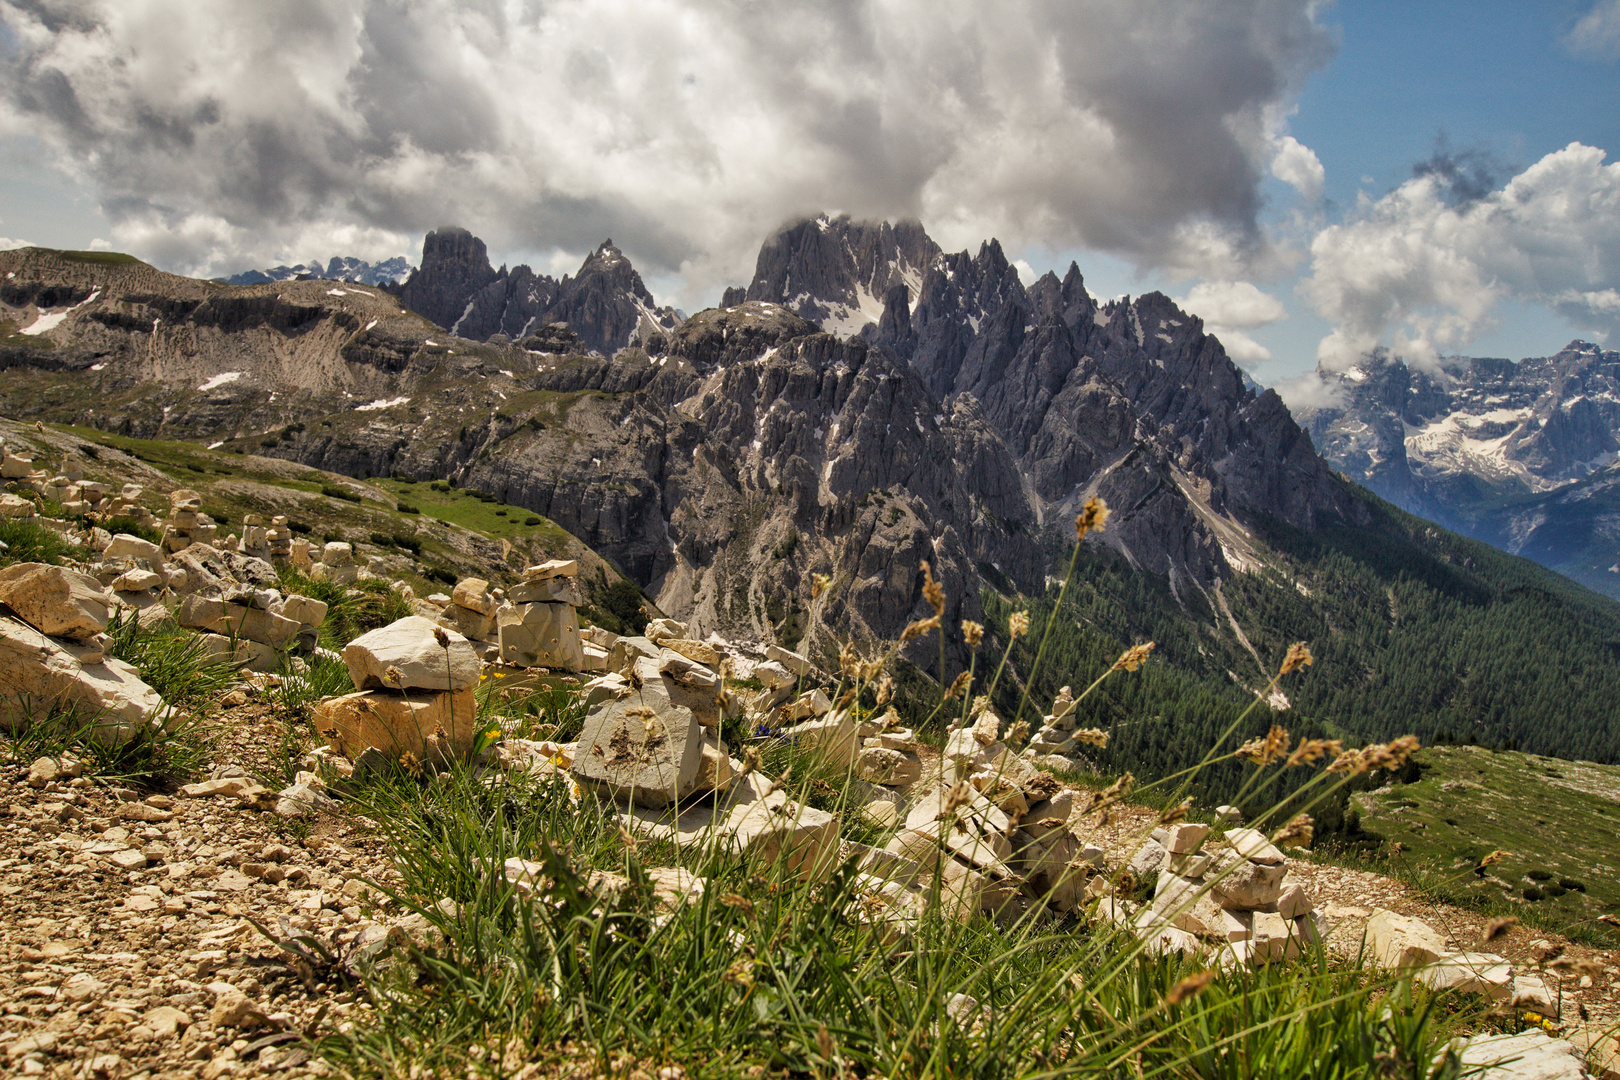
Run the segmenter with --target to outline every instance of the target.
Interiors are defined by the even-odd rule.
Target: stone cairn
[[[1048,768],[1074,769],[1078,764],[1070,756],[1080,746],[1080,738],[1074,733],[1079,723],[1070,687],[1065,686],[1059,691],[1051,713],[1045,716],[1023,753],[1024,758]]]
[[[439,625],[456,631],[469,640],[483,659],[497,659],[499,653],[496,616],[502,601],[491,591],[488,580],[477,578],[467,578],[459,581],[437,619]]]
[[[582,671],[585,666],[577,609],[584,601],[577,579],[580,564],[575,560],[552,560],[524,569],[522,580],[507,593],[507,603],[495,611],[500,659],[512,666],[558,668],[569,671]]]
[[[33,458],[25,455],[14,454],[9,447],[0,447],[0,479],[24,481],[32,481],[36,484],[43,483],[49,478],[49,474],[41,470],[36,470]]]
[[[108,489],[106,484],[84,480],[82,472],[76,465],[69,463],[63,467],[63,472],[48,479],[43,484],[36,484],[36,489],[45,498],[54,500],[61,504],[63,513],[68,518],[84,517],[93,511],[105,510]]]
[[[352,545],[346,542],[327,542],[321,551],[319,562],[312,564],[309,573],[314,580],[330,581],[341,584],[352,584],[360,578],[360,567],[356,564]]]
[[[237,552],[251,557],[263,559],[267,561],[271,559],[271,549],[267,538],[268,530],[264,527],[262,517],[256,513],[243,516],[241,536],[236,547]]]
[[[217,526],[201,509],[201,495],[190,489],[179,489],[170,494],[170,508],[163,531],[161,544],[165,552],[170,554],[182,551],[194,544],[212,546],[217,532]]]
[[[356,761],[369,747],[403,760],[408,753],[418,762],[435,762],[470,753],[477,729],[475,690],[482,666],[472,646],[463,636],[420,616],[410,616],[362,635],[344,646],[342,657],[357,692],[319,702],[314,709],[315,726],[339,752]]]
[[[231,589],[216,599],[199,595],[187,596],[174,611],[178,625],[198,630],[210,656],[229,657],[232,663],[263,672],[277,672],[283,665],[283,657],[290,651],[313,652],[328,606],[323,602],[297,595],[283,597],[277,589],[259,590],[244,586]]]
[[[156,527],[158,520],[152,512],[139,501],[144,493],[144,487],[136,484],[125,484],[118,495],[109,498],[105,506],[105,516],[111,518],[127,518],[144,527]]]
[[[270,559],[276,562],[289,561],[291,557],[293,534],[289,526],[289,519],[284,515],[274,515],[271,520],[271,526],[265,531],[265,541]]]
[[[1285,883],[1287,857],[1255,829],[1229,828],[1219,843],[1204,849],[1211,827],[1195,823],[1184,823],[1155,830],[1139,852],[1137,865],[1144,867],[1157,856],[1158,874],[1153,900],[1132,918],[1130,924],[1149,944],[1152,951],[1194,951],[1201,940],[1219,945],[1223,962],[1249,964],[1295,957],[1303,947],[1324,939],[1328,929],[1325,918],[1316,912],[1301,886]]]

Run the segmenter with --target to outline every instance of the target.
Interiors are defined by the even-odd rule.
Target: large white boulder
[[[1465,1074],[1485,1080],[1583,1080],[1588,1074],[1574,1045],[1568,1041],[1553,1038],[1541,1029],[1530,1029],[1516,1035],[1504,1034],[1482,1034],[1454,1043],[1453,1048],[1459,1053]]]
[[[164,705],[156,691],[142,681],[133,667],[115,658],[103,657],[97,662],[83,662],[102,651],[100,645],[80,645],[54,640],[18,620],[0,618],[0,731],[19,732],[54,713],[73,712],[78,725],[93,725],[96,740],[105,744],[120,743],[157,717]]]
[[[410,616],[362,635],[343,647],[342,656],[357,689],[400,689],[459,690],[473,688],[479,680],[481,664],[471,644],[461,635],[420,616]],[[435,634],[443,635],[448,645],[441,645]]]
[[[694,792],[703,756],[702,727],[690,709],[676,705],[657,710],[632,698],[609,701],[587,715],[577,746],[572,773],[584,784],[622,802],[659,809]]]
[[[154,567],[162,562],[162,554],[159,546],[134,535],[121,533],[114,535],[103,553],[103,558],[128,558],[140,560]]]

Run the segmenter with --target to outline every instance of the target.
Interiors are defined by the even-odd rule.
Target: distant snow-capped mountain
[[[1322,455],[1351,478],[1402,507],[1517,554],[1521,553],[1620,598],[1620,516],[1614,512],[1615,462],[1620,451],[1620,354],[1577,339],[1553,356],[1520,360],[1450,357],[1431,370],[1416,368],[1381,350],[1347,371],[1317,370],[1328,404],[1294,408]]]
[[[397,256],[374,264],[352,257],[332,257],[324,268],[317,262],[292,266],[280,266],[263,270],[248,270],[224,279],[226,283],[234,285],[251,285],[294,280],[304,277],[316,279],[345,281],[375,286],[401,283],[415,270],[404,256]]]

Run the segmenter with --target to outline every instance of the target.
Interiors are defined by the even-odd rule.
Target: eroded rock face
[[[462,228],[444,227],[426,235],[421,265],[398,291],[403,304],[454,334],[482,342],[497,336],[545,351],[564,351],[573,343],[609,356],[627,346],[673,330],[678,322],[672,308],[659,308],[628,259],[609,239],[587,258],[576,275],[557,281],[522,264],[512,269],[491,267],[484,242]]]
[[[321,299],[299,321],[279,307],[294,295],[198,298],[186,318],[218,320],[228,300],[245,333],[291,334],[299,324],[343,342],[298,370],[305,389],[270,408],[247,378],[230,384],[236,397],[165,422],[199,438],[218,428],[267,431],[298,417],[328,417],[268,452],[343,473],[446,478],[547,516],[612,560],[700,638],[713,631],[771,641],[809,629],[805,649],[819,651],[818,622],[861,637],[893,639],[911,619],[932,614],[919,593],[924,559],[949,595],[946,623],[977,616],[982,585],[1038,591],[1084,499],[1099,494],[1116,510],[1108,529],[1092,541],[1179,588],[1209,588],[1246,549],[1245,521],[1265,514],[1307,528],[1324,513],[1356,519],[1362,508],[1332,476],[1273,394],[1254,394],[1203,325],[1157,294],[1099,305],[1074,268],[1025,288],[997,243],[946,255],[916,226],[823,221],[794,225],[766,244],[755,279],[738,302],[666,325],[620,252],[606,244],[555,291],[516,296],[520,271],[495,272],[474,237],[441,229],[405,298],[465,334],[503,336],[477,351],[388,312],[368,317],[383,295]],[[88,358],[91,344],[135,360],[134,331],[103,327],[55,353]],[[843,584],[809,621],[804,607],[811,573],[828,573]],[[565,586],[531,586],[534,603],[573,602]],[[354,423],[352,402],[370,397],[379,408]],[[0,257],[36,276],[31,255]],[[439,279],[456,300],[436,299]]]

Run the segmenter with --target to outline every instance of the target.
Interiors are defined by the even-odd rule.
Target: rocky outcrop
[[[428,233],[424,241],[421,265],[400,288],[399,295],[404,305],[444,328],[452,328],[468,310],[469,302],[497,280],[498,274],[490,264],[485,243],[463,228],[446,226]]]
[[[652,344],[654,339],[673,330],[679,321],[673,309],[658,306],[629,260],[608,239],[584,261],[577,275],[557,281],[526,266],[492,268],[483,242],[463,229],[446,227],[429,234],[424,242],[422,265],[398,290],[403,303],[453,334],[480,342],[500,336],[542,352],[558,326],[565,327],[583,348],[609,356],[630,344]]]
[[[167,432],[289,458],[344,474],[448,479],[551,518],[639,581],[662,609],[690,621],[698,635],[718,630],[818,649],[817,626],[888,639],[929,609],[920,596],[924,560],[948,590],[947,622],[976,617],[982,585],[1036,592],[1072,540],[1070,521],[1087,498],[1102,496],[1116,515],[1096,541],[1136,568],[1168,579],[1175,596],[1196,597],[1254,557],[1253,522],[1267,516],[1304,528],[1364,511],[1319,458],[1274,394],[1255,394],[1203,326],[1158,294],[1098,305],[1074,267],[1025,287],[998,244],[946,255],[918,227],[821,219],[790,227],[766,244],[746,294],[679,323],[657,308],[624,255],[606,243],[570,278],[548,284],[523,269],[494,271],[476,237],[448,228],[427,238],[422,269],[401,294],[464,336],[441,334],[372,290],[308,282],[243,290],[175,284],[172,311],[192,345],[186,386],[142,356],[142,344],[179,353],[181,330],[118,331],[89,317],[127,308],[130,281],[1,252],[23,318],[36,318],[42,301],[80,304],[54,332],[52,351],[80,365],[105,341],[113,358],[94,377],[126,380],[128,399],[102,393],[69,418],[116,427],[110,400]],[[263,342],[266,361],[233,380],[217,330],[229,309],[240,343]],[[806,598],[816,573],[841,583],[812,610]],[[307,380],[292,386],[294,364],[270,364],[280,354],[307,364]],[[563,640],[562,624],[527,635]]]
[[[787,226],[765,242],[758,257],[754,279],[740,297],[728,292],[725,308],[748,300],[780,303],[809,321],[846,334],[860,331],[865,324],[878,321],[889,292],[897,286],[917,287],[924,270],[939,257],[939,249],[916,221],[859,223],[846,216],[831,218],[824,216]]]
[[[1251,391],[1216,339],[1160,293],[1098,305],[1073,264],[1062,280],[1049,273],[1026,290],[995,240],[951,256],[914,239],[918,226],[859,226],[823,219],[786,228],[766,244],[748,297],[785,304],[830,330],[851,331],[834,307],[883,287],[882,316],[855,328],[864,339],[907,362],[929,391],[948,401],[978,401],[986,426],[1003,441],[1032,489],[1039,515],[1071,516],[1081,496],[1101,492],[1114,506],[1130,508],[1108,540],[1136,566],[1206,584],[1231,569],[1227,560],[1248,548],[1242,523],[1261,514],[1311,529],[1320,516],[1356,518],[1363,512],[1318,456],[1275,393]]]

